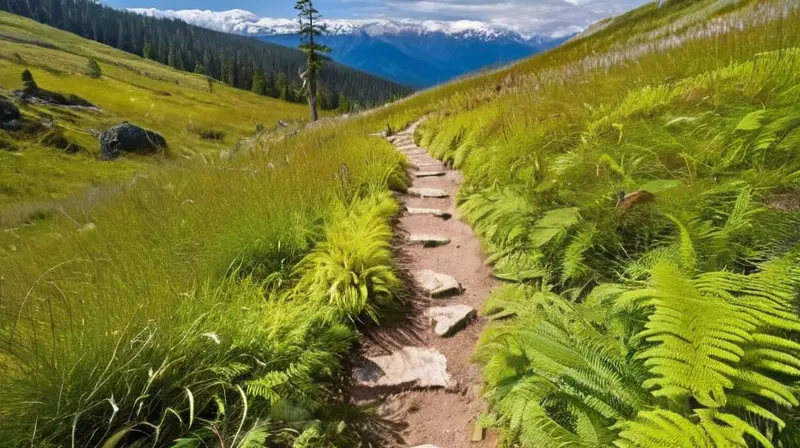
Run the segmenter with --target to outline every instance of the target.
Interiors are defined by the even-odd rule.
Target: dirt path
[[[415,166],[411,171],[414,186],[402,197],[407,210],[400,219],[400,228],[408,233],[406,252],[419,289],[409,320],[392,328],[381,327],[364,342],[369,365],[361,369],[355,395],[359,402],[376,402],[381,418],[393,423],[392,427],[396,428],[396,446],[452,448],[472,447],[489,448],[497,446],[492,436],[480,438],[480,431],[473,428],[476,419],[485,409],[486,403],[481,397],[481,375],[478,367],[470,359],[485,323],[483,317],[475,317],[474,312],[479,312],[494,283],[490,269],[486,266],[479,242],[469,226],[455,218],[456,196],[461,180],[461,174],[442,165],[413,143],[413,135],[418,123],[391,138],[397,149],[406,154]],[[435,274],[444,274],[456,280],[461,287],[439,298],[436,288],[453,287],[445,277],[436,278]],[[415,197],[420,193],[426,196],[446,194],[445,198]],[[435,331],[436,321],[430,315],[437,312],[439,323]],[[460,324],[450,328],[450,324],[460,320]],[[436,189],[431,191],[414,189]]]

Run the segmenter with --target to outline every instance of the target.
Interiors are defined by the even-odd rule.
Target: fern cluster
[[[787,39],[782,27],[798,24],[799,15],[784,2],[771,4],[789,16],[775,13],[752,30],[731,28],[691,44],[693,28],[666,25],[678,15],[686,23],[715,17],[710,23],[747,23],[768,6],[746,1],[731,9],[709,2],[671,2],[661,10],[644,8],[616,20],[590,38],[576,40],[557,53],[506,71],[486,102],[455,95],[441,102],[449,111],[434,116],[420,129],[420,136],[439,158],[456,162],[466,173],[458,210],[480,236],[501,286],[495,290],[483,310],[491,320],[475,356],[484,368],[485,393],[493,407],[484,422],[501,430],[503,447],[797,447],[800,362],[798,303],[798,192],[800,116],[798,38]],[[636,53],[619,43],[602,45],[630,28],[645,29],[653,40],[665,32],[671,40],[652,54]],[[602,70],[576,69],[569,57],[589,48]],[[701,47],[712,46],[717,53],[712,58]],[[625,42],[634,49],[641,34]],[[618,61],[626,56],[636,61],[631,66]]]

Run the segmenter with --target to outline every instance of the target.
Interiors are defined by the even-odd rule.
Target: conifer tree
[[[338,107],[341,112],[348,113],[352,110],[352,106],[349,99],[342,93],[340,91],[339,96]]]
[[[320,17],[319,13],[313,6],[313,0],[298,0],[294,8],[298,11],[298,20],[300,27],[299,33],[301,40],[299,47],[306,55],[306,70],[301,74],[311,113],[311,120],[315,122],[318,118],[317,105],[317,83],[318,75],[322,67],[322,59],[321,54],[329,53],[332,50],[328,47],[315,42],[315,37],[321,36],[325,31],[324,27],[320,23]]]
[[[38,86],[35,81],[31,72],[26,68],[22,73],[21,78],[23,85],[23,90],[28,91],[34,91],[38,89]]]
[[[266,95],[266,80],[261,70],[255,70],[253,75],[251,89],[255,93],[261,95]]]
[[[90,77],[96,79],[100,78],[102,75],[102,71],[97,61],[93,58],[89,58],[87,64],[87,70],[86,74]]]

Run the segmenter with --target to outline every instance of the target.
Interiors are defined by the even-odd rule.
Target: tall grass
[[[47,234],[21,235],[12,248],[3,247],[1,318],[0,440],[5,447],[25,443],[84,446],[107,443],[163,445],[185,438],[242,447],[247,431],[266,431],[268,443],[351,446],[351,432],[331,405],[342,364],[356,338],[353,322],[378,315],[383,306],[391,306],[404,290],[394,275],[388,223],[398,209],[385,192],[390,179],[399,177],[400,157],[388,144],[366,134],[358,123],[347,129],[319,128],[273,146],[269,151],[244,154],[225,163],[196,164],[189,169],[173,169],[141,179],[95,208],[67,209],[53,220]],[[332,275],[315,268],[322,258]],[[358,303],[347,303],[347,297],[358,297]]]
[[[442,88],[436,108],[417,136],[436,156],[463,169],[466,178],[459,198],[461,214],[477,229],[494,265],[495,276],[510,283],[495,293],[486,310],[499,320],[486,334],[476,357],[484,366],[487,394],[494,407],[487,421],[502,429],[504,446],[751,446],[796,446],[797,327],[795,321],[797,272],[789,266],[796,262],[798,210],[790,198],[798,196],[798,73],[800,39],[792,32],[800,20],[795,2],[675,2],[658,8],[653,3],[615,19],[592,34],[502,71]],[[764,312],[754,321],[746,310],[756,308]]]

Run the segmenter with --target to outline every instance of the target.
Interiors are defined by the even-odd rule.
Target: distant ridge
[[[511,27],[477,21],[445,21],[397,19],[368,19],[352,20],[328,19],[324,21],[328,31],[320,40],[332,48],[331,58],[344,64],[402,84],[420,88],[429,87],[484,68],[505,65],[558,45],[582,29],[576,26],[562,28],[547,34],[538,34]],[[243,10],[216,11],[200,10],[162,11],[152,8],[130,10],[148,16],[182,20],[199,26],[231,33],[254,36],[263,41],[290,47],[297,47],[296,22],[290,19],[260,18],[251,12]]]

